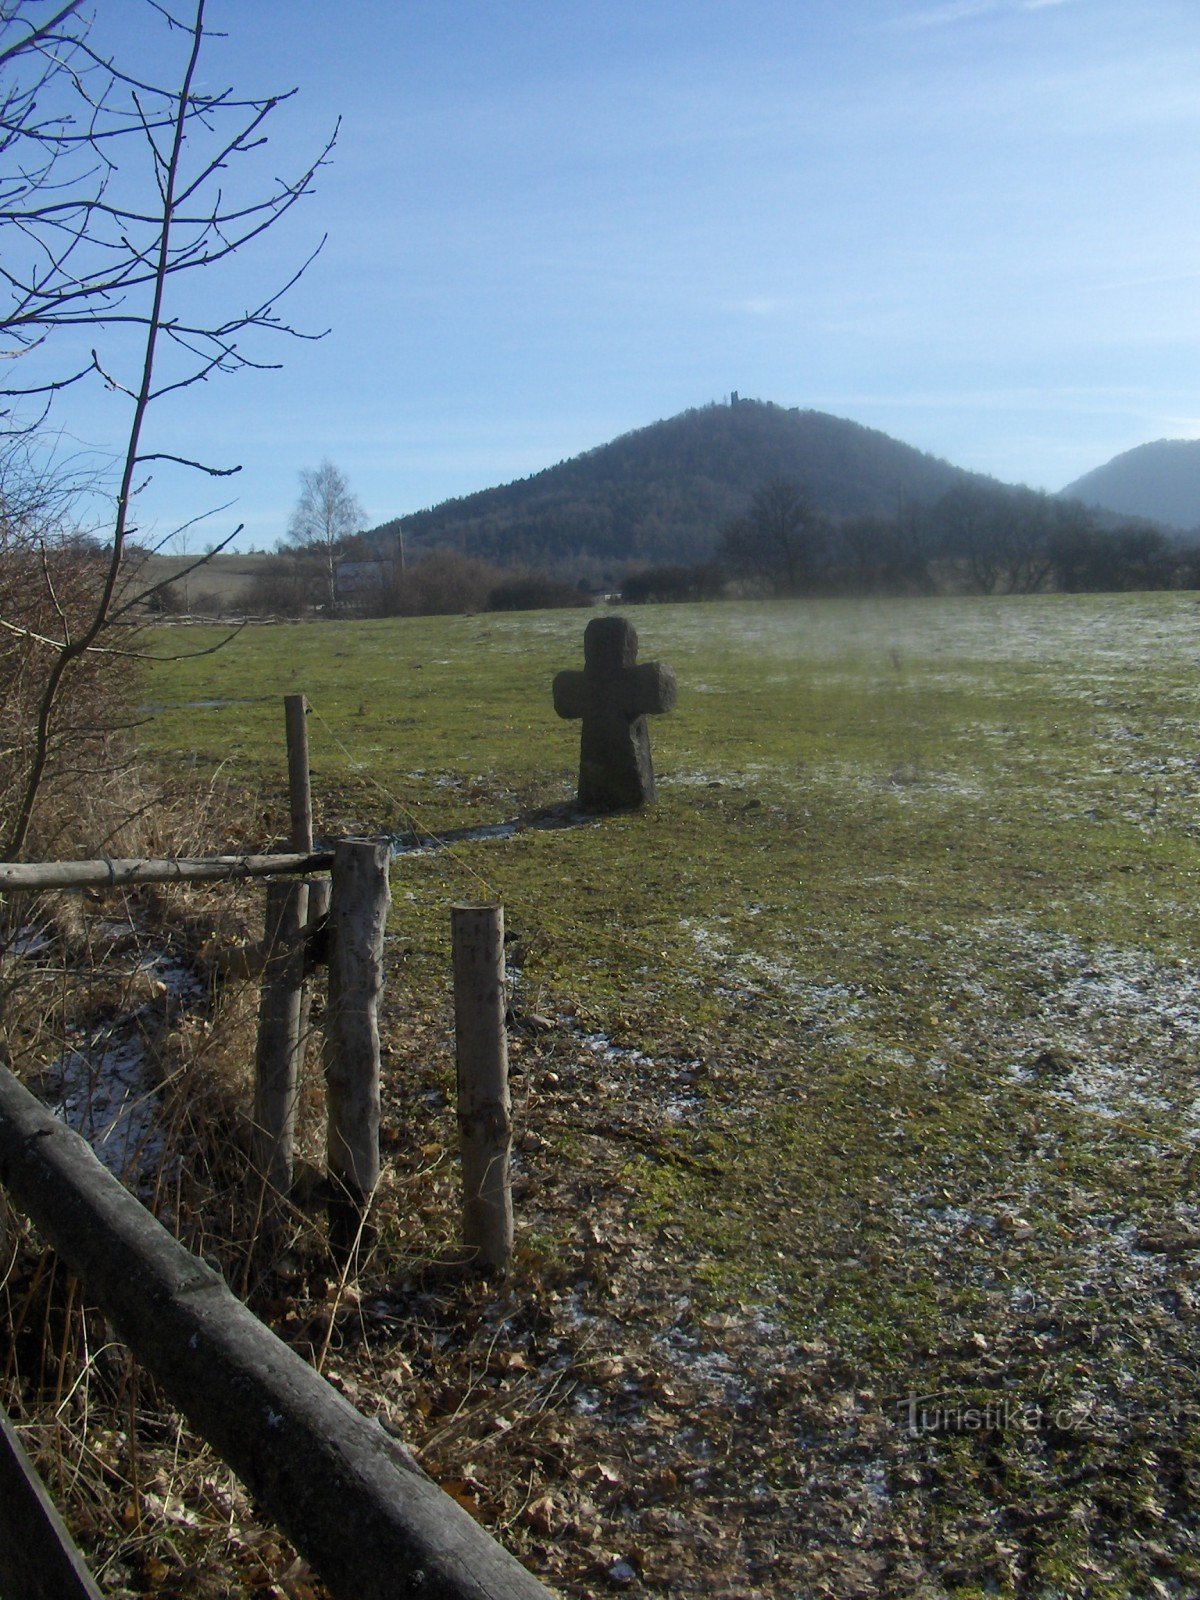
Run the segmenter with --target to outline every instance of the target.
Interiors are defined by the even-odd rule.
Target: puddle
[[[90,1046],[68,1050],[51,1068],[57,1082],[51,1108],[57,1116],[87,1140],[100,1161],[115,1177],[134,1177],[141,1188],[160,1170],[166,1153],[159,1123],[157,1095],[147,1078],[144,1045],[134,1037],[105,1050]]]
[[[258,697],[254,698],[204,699],[188,702],[167,703],[155,702],[142,705],[137,708],[137,714],[144,716],[160,715],[170,712],[188,710],[217,710],[261,703],[265,699],[274,697]]]
[[[48,1068],[46,1098],[52,1112],[89,1142],[98,1159],[109,1171],[143,1193],[154,1188],[170,1167],[161,1105],[141,1025],[159,1003],[151,1001],[70,1047]],[[172,1004],[197,1003],[203,992],[193,972],[162,952],[144,953],[131,970],[149,975]]]
[[[593,813],[580,812],[573,805],[563,805],[498,823],[450,829],[440,833],[403,833],[390,836],[388,841],[393,858],[400,856],[427,854],[459,844],[507,839],[527,831],[554,831],[600,825],[604,818]]]
[[[388,841],[392,857],[429,854],[456,844],[510,838],[523,829],[517,821],[453,830],[441,835],[427,835],[415,838],[411,835],[392,835]]]
[[[26,959],[40,954],[53,946],[55,940],[47,931],[34,925],[26,925],[19,928],[6,948],[14,956]]]

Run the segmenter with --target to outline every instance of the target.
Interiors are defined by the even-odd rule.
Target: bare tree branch
[[[0,822],[0,858],[14,859],[24,852],[44,785],[54,773],[92,771],[92,757],[70,690],[85,662],[105,659],[174,660],[210,653],[228,641],[177,655],[155,655],[119,640],[114,629],[133,629],[156,584],[131,592],[124,578],[140,471],[157,462],[220,478],[240,471],[158,447],[145,435],[154,403],[222,373],[271,366],[242,342],[249,332],[300,334],[279,315],[276,305],[313,259],[314,251],[274,294],[227,317],[197,316],[179,296],[198,271],[207,274],[250,246],[312,192],[316,174],[329,158],[337,130],[295,180],[275,179],[258,195],[243,193],[231,176],[239,162],[263,146],[267,121],[296,91],[258,96],[199,89],[198,67],[206,37],[205,0],[194,0],[190,21],[179,18],[157,0],[146,0],[152,15],[186,45],[179,80],[158,84],[109,57],[90,37],[77,0],[53,6],[38,0],[0,2],[0,272],[0,361],[37,358],[37,369],[1,385],[0,438],[32,446],[59,394],[96,378],[130,411],[104,552],[94,542],[69,559],[37,527],[52,508],[11,498],[0,461],[0,555],[12,525],[24,548],[41,550],[40,613],[0,615],[0,634],[15,642],[4,662],[24,686],[39,682],[33,715],[6,744],[25,765],[11,813]],[[58,331],[93,328],[98,340],[87,366],[49,367]],[[136,372],[127,373],[120,347],[105,349],[103,334],[133,328],[142,334]],[[36,396],[41,410],[33,426],[12,408]],[[211,558],[211,551],[175,576],[186,576]],[[37,652],[50,652],[49,666],[33,661]],[[81,586],[97,578],[90,603]]]

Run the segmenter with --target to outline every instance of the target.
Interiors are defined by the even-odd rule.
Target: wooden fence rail
[[[136,1356],[342,1600],[553,1600],[548,1591],[421,1471],[407,1451],[376,1423],[363,1417],[289,1347],[280,1341],[231,1294],[219,1274],[184,1248],[103,1168],[84,1141],[51,1115],[6,1069],[0,1068],[0,1183],[77,1275]]]
[[[114,887],[137,884],[205,881],[227,881],[286,875],[328,872],[334,863],[331,849],[301,853],[217,856],[205,858],[130,859],[20,864],[0,863],[0,892],[33,892],[62,889]]]

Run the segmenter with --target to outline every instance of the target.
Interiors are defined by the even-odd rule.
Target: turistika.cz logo
[[[905,1430],[910,1437],[951,1434],[1060,1431],[1071,1432],[1082,1430],[1094,1418],[1095,1402],[1084,1400],[1055,1404],[1002,1396],[976,1401],[935,1394],[908,1396],[898,1404]]]

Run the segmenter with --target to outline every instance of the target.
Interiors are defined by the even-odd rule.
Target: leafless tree
[[[364,514],[345,477],[332,461],[325,457],[317,468],[302,470],[300,474],[301,491],[283,543],[309,549],[319,554],[325,573],[329,611],[336,607],[336,561],[344,541],[361,529]]]
[[[799,591],[812,574],[825,533],[824,521],[804,488],[787,478],[774,478],[754,493],[748,512],[725,527],[718,549],[718,560],[731,571],[768,585],[777,592],[793,594]]]
[[[254,303],[216,311],[221,267],[254,243],[309,193],[333,140],[295,178],[257,180],[253,153],[265,143],[267,120],[292,93],[255,96],[201,87],[206,32],[204,0],[193,0],[185,18],[155,0],[145,0],[145,27],[162,29],[178,51],[178,70],[160,83],[101,50],[78,1],[0,0],[0,355],[8,366],[0,390],[0,423],[11,445],[33,450],[63,390],[96,382],[127,405],[125,441],[110,492],[110,514],[99,534],[104,554],[90,601],[67,608],[56,601],[53,562],[43,562],[45,596],[34,620],[0,617],[0,624],[37,662],[21,661],[38,683],[14,806],[3,822],[0,858],[14,860],[25,848],[40,793],[52,774],[58,727],[74,681],[96,657],[119,657],[129,649],[120,632],[145,597],[122,584],[137,493],[152,472],[180,467],[223,478],[240,469],[154,449],[149,420],[156,402],[220,375],[269,365],[251,334],[297,334],[278,312],[279,300],[308,262]],[[0,519],[35,556],[56,541],[53,524],[9,502],[7,485],[0,482]],[[89,359],[72,358],[82,330],[91,336]]]

